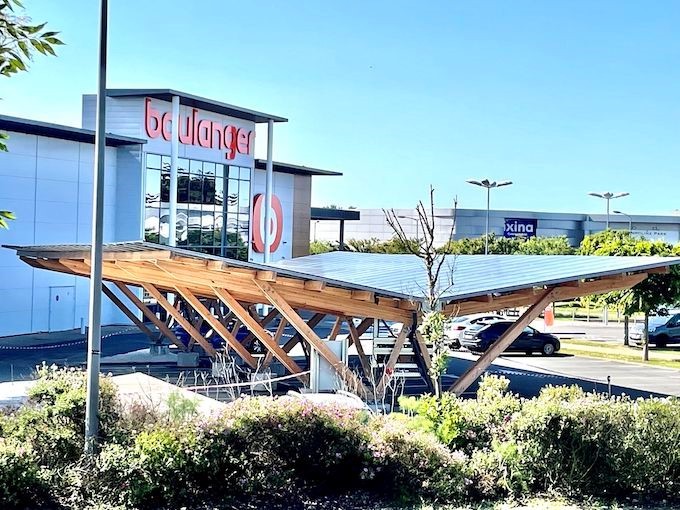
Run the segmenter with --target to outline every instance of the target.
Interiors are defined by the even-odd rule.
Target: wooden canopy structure
[[[380,387],[398,361],[408,338],[412,346],[411,355],[422,369],[422,377],[429,383],[430,356],[427,345],[416,329],[423,302],[418,296],[395,292],[391,289],[328,277],[315,272],[304,272],[290,265],[265,265],[232,260],[181,249],[141,242],[105,244],[103,255],[104,292],[144,333],[153,338],[154,334],[140,319],[140,314],[157,327],[159,332],[183,351],[197,344],[210,356],[216,356],[216,349],[202,333],[204,324],[226,342],[224,349],[253,368],[276,360],[306,383],[307,376],[289,353],[300,342],[307,357],[312,348],[332,366],[350,388],[369,394],[365,382],[372,365],[359,339],[377,320],[401,324],[392,349],[380,364]],[[529,307],[516,323],[451,389],[461,394],[544,308],[549,302],[632,287],[654,272],[665,272],[671,264],[680,263],[680,259],[649,258],[632,260],[622,266],[620,257],[618,263],[594,276],[592,270],[570,275],[562,281],[544,284],[539,281],[529,281],[500,292],[487,292],[488,286],[480,289],[479,295],[447,296],[442,304],[444,312],[461,315],[513,307]],[[6,246],[16,251],[22,261],[36,268],[87,277],[90,273],[90,247],[82,245],[58,245],[54,246]],[[344,322],[349,330],[349,341],[355,345],[364,374],[355,373],[331,351],[314,329],[321,321],[329,316],[335,319],[329,338],[336,338]],[[130,288],[143,288],[191,337],[190,345],[186,346],[176,338],[171,329]],[[253,357],[252,346],[256,338],[268,352],[262,361]],[[253,305],[266,304],[272,309],[263,319],[256,314]],[[289,324],[296,332],[293,337],[283,342],[283,330]],[[250,333],[239,341],[235,334],[243,326]],[[278,317],[278,328],[271,332],[266,329]],[[311,318],[304,321],[302,311],[312,312]],[[125,305],[123,295],[132,305]]]

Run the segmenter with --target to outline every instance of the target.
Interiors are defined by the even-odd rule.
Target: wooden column
[[[351,339],[354,344],[363,370],[366,377],[371,377],[371,368],[370,361],[366,355],[364,351],[363,346],[360,340],[360,335],[357,330],[351,318],[345,318],[349,328],[350,334]]]
[[[558,288],[549,288],[540,295],[535,303],[528,308],[523,315],[508,328],[489,348],[448,390],[459,396],[463,394],[469,387],[492,363],[521,333],[524,328],[537,317],[541,312],[558,294]]]
[[[215,357],[217,353],[213,347],[192,325],[187,319],[183,317],[181,313],[171,304],[168,301],[155,286],[148,284],[143,284],[143,286],[157,301],[187,332],[206,352],[210,357]]]
[[[199,299],[195,296],[187,289],[183,287],[177,286],[176,290],[195,311],[213,328],[214,332],[224,339],[229,346],[252,368],[257,368],[257,362],[251,354],[215,316],[201,303]]]
[[[408,333],[410,329],[410,324],[404,323],[395,341],[394,346],[384,367],[383,375],[377,387],[376,393],[379,395],[384,391],[384,388],[398,359],[402,349],[406,341]]]
[[[116,295],[104,284],[102,286],[102,290],[111,301],[134,323],[144,334],[150,338],[152,342],[156,342],[158,340],[156,336]]]
[[[126,285],[120,282],[113,282],[116,286],[143,314],[148,319],[158,328],[160,332],[181,350],[186,351],[187,349],[185,345],[180,341],[164,321],[160,320]]]
[[[278,344],[274,342],[268,331],[263,328],[258,321],[256,321],[240,303],[224,289],[214,288],[215,294],[237,317],[263,344],[266,348],[274,354],[279,360],[291,373],[296,374],[302,372],[301,368],[295,362]]]
[[[272,286],[265,282],[254,280],[255,283],[262,291],[271,304],[277,308],[281,314],[324,359],[337,371],[340,376],[346,383],[367,395],[370,393],[359,377],[350,370],[325,344],[307,324],[279,294],[275,290]]]

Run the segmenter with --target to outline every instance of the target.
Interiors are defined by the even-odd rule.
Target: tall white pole
[[[610,207],[610,199],[608,198],[606,198],[606,230],[610,229],[609,228]]]
[[[269,118],[268,123],[267,154],[266,173],[265,204],[264,227],[264,263],[270,263],[271,237],[271,218],[272,198],[273,176],[273,120]],[[281,228],[278,224],[276,228]]]
[[[180,96],[172,96],[172,120],[171,143],[171,162],[170,175],[169,198],[169,246],[176,246],[177,203],[178,175],[179,130]]]
[[[97,121],[95,140],[95,160],[93,184],[91,269],[89,295],[89,324],[88,339],[85,441],[85,452],[89,454],[94,453],[98,434],[99,378],[101,339],[102,261],[103,229],[103,213],[106,137],[106,75],[107,53],[107,8],[108,0],[101,0],[100,5],[99,73],[96,117]]]
[[[489,225],[490,202],[490,187],[486,186],[487,192],[487,208],[486,215],[485,238],[485,255],[488,255],[488,247]]]

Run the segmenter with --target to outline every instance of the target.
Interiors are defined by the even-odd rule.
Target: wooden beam
[[[359,290],[353,290],[352,289],[351,294],[352,299],[356,299],[357,300],[370,302],[374,301],[374,293],[369,291]]]
[[[410,324],[404,323],[395,341],[394,346],[384,367],[383,375],[377,387],[376,394],[381,395],[395,365],[406,341],[408,333],[410,329]]]
[[[304,282],[304,288],[305,290],[316,291],[321,291],[325,289],[326,285],[326,283],[322,281],[309,280]]]
[[[275,271],[267,270],[258,270],[256,274],[256,279],[262,281],[271,282],[275,282],[277,278],[277,274]]]
[[[502,334],[472,366],[461,375],[449,389],[460,397],[469,387],[492,363],[509,346],[516,340],[526,326],[534,320],[545,308],[548,304],[556,299],[559,295],[558,288],[549,288],[542,293],[529,309]]]
[[[300,333],[296,332],[284,345],[283,348],[285,352],[289,352],[295,345],[303,339]],[[318,313],[308,320],[307,323],[308,327],[312,329],[316,327],[325,317],[327,315],[320,313]]]
[[[273,337],[273,341],[278,345],[280,345],[280,341],[287,325],[288,324],[285,318],[282,317],[275,333]],[[269,367],[274,358],[273,354],[270,350],[266,355],[263,362],[261,367],[263,370]]]
[[[151,284],[145,283],[143,286],[147,292],[148,292],[157,300],[158,304],[164,308],[187,332],[206,352],[209,356],[214,357],[218,354],[213,347],[191,324],[187,319],[183,317],[181,313],[171,304],[167,300],[156,287]]]
[[[260,325],[264,328],[278,316],[279,312],[275,309],[270,310],[266,316],[262,320],[258,321]],[[251,331],[250,331],[243,341],[243,345],[249,346],[255,338],[255,334]]]
[[[150,338],[152,342],[156,342],[158,340],[156,336],[116,295],[106,285],[102,285],[102,291],[144,334]]]
[[[330,340],[335,340],[341,329],[343,321],[344,323],[345,318],[342,316],[338,316],[335,321],[328,338]],[[350,318],[348,321],[351,320]]]
[[[337,371],[340,376],[350,387],[354,387],[368,395],[368,390],[359,377],[350,370],[325,344],[273,287],[265,282],[255,281],[256,285],[260,288],[271,304],[277,308],[281,314],[324,359]]]
[[[263,328],[260,323],[253,318],[240,304],[239,302],[224,289],[214,288],[213,290],[215,294],[237,317],[246,326],[269,351],[293,374],[299,374],[303,370],[288,355],[278,344],[274,342],[268,331]],[[265,282],[261,282],[262,285],[270,285]]]
[[[176,290],[191,307],[213,328],[214,332],[224,339],[229,346],[252,368],[257,368],[257,362],[250,353],[218,319],[201,303],[199,299],[195,296],[187,289],[177,285]]]
[[[649,274],[666,274],[670,273],[670,267],[668,266],[663,266],[661,267],[652,268],[645,271]]]
[[[416,330],[414,335],[420,351],[422,355],[422,358],[428,373],[430,372],[432,363],[431,356],[429,349],[420,331]]]
[[[167,325],[165,322],[159,319],[125,284],[118,282],[114,282],[114,285],[141,311],[143,315],[157,327],[163,336],[167,338],[181,350],[186,351],[187,347],[181,342]]]
[[[363,370],[366,377],[370,379],[371,373],[371,367],[370,362],[364,351],[358,332],[351,318],[346,318],[346,321],[349,327],[350,335],[357,351],[360,361]]]

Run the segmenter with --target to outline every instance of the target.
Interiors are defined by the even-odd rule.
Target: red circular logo
[[[252,239],[254,252],[265,253],[264,234],[264,228],[265,216],[264,212],[265,206],[265,194],[258,194],[254,196],[253,215],[253,222]],[[281,203],[279,199],[276,195],[272,195],[272,201],[271,205],[272,209],[270,217],[269,233],[272,237],[271,244],[270,253],[275,252],[278,248],[282,239],[283,227],[283,212]]]

